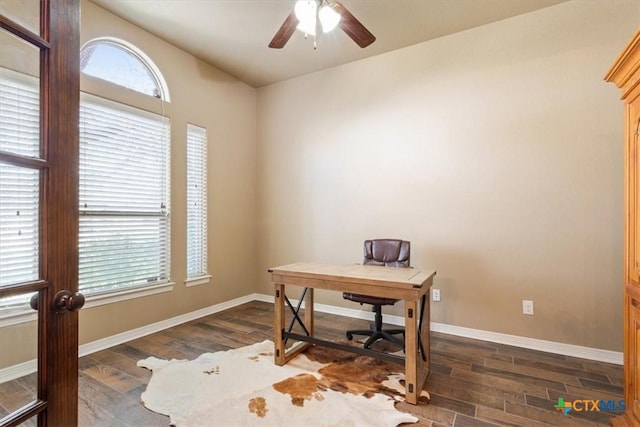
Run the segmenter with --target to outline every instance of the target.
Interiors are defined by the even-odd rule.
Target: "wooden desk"
[[[408,403],[416,404],[429,372],[430,362],[429,339],[430,332],[429,293],[436,272],[416,269],[383,267],[364,265],[347,265],[308,263],[296,263],[270,269],[275,290],[275,325],[274,329],[275,361],[276,365],[283,365],[310,345],[317,344],[354,352],[388,360],[404,362],[406,383],[405,399]],[[314,337],[313,320],[314,289],[322,289],[357,293],[403,300],[405,304],[405,358],[372,350],[325,341]],[[285,292],[286,284],[307,288],[304,297],[305,304],[304,319],[296,319],[303,325],[306,335],[291,333],[291,326],[285,330],[285,301],[291,308],[297,318],[297,311],[290,304]],[[284,343],[290,338],[301,342],[287,349]]]

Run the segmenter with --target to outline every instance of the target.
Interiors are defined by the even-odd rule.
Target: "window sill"
[[[175,283],[169,282],[160,284],[116,292],[87,296],[83,309],[91,308],[122,301],[148,296],[160,293],[172,291],[174,287]],[[11,312],[5,313],[0,312],[0,328],[3,327],[29,322],[37,320],[37,313],[26,305],[23,309],[17,309]]]
[[[201,276],[187,279],[185,282],[186,287],[191,287],[195,286],[204,285],[210,283],[211,275],[203,275],[205,276]]]

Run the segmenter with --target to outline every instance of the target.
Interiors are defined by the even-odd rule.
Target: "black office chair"
[[[352,340],[354,335],[359,335],[370,336],[364,344],[364,348],[369,349],[372,344],[381,339],[389,341],[404,347],[404,329],[400,328],[392,329],[382,329],[382,315],[381,310],[383,305],[394,305],[398,300],[394,299],[356,294],[344,292],[342,298],[362,304],[368,304],[372,305],[372,310],[375,314],[373,329],[361,330],[348,330],[346,333],[347,339]],[[396,239],[376,239],[364,241],[364,257],[363,264],[368,265],[374,265],[390,267],[410,268],[410,242]],[[394,335],[403,334],[402,340]]]

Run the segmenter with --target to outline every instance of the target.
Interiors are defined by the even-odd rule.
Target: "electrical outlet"
[[[432,289],[432,300],[435,302],[439,302],[440,300],[440,290],[438,289]]]
[[[528,315],[533,315],[534,313],[534,304],[532,300],[523,300],[522,303],[522,308],[523,314]]]

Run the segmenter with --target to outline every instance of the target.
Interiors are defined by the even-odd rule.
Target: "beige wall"
[[[377,237],[395,237],[412,240],[412,265],[438,271],[434,287],[441,288],[442,302],[433,304],[432,321],[453,325],[610,350],[622,351],[622,106],[615,87],[602,81],[605,73],[637,28],[640,3],[631,1],[575,1],[259,89],[257,100],[258,134],[258,276],[261,292],[271,293],[266,268],[296,261],[361,262],[362,240]],[[334,294],[322,294],[320,302],[359,308]],[[535,316],[521,315],[521,299],[534,299]]]

